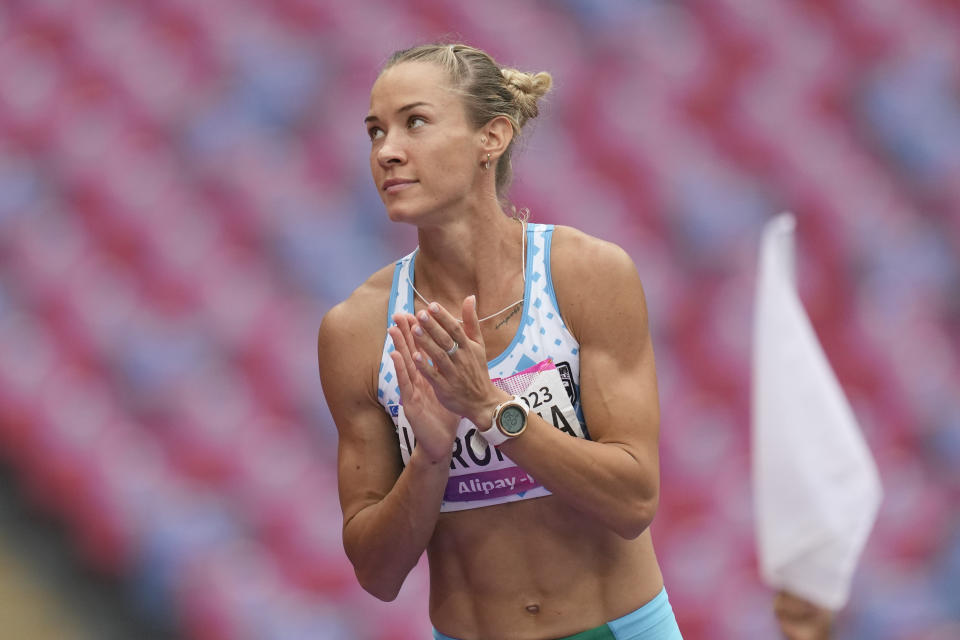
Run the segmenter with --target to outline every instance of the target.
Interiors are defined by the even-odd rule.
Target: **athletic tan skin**
[[[502,638],[540,640],[573,634],[627,614],[653,599],[664,586],[649,532],[659,497],[658,428],[659,414],[654,361],[643,291],[635,266],[622,249],[565,226],[555,229],[551,264],[556,293],[565,323],[580,343],[582,408],[593,441],[571,438],[531,412],[526,431],[500,449],[552,492],[552,496],[463,511],[440,513],[458,419],[462,414],[484,429],[491,424],[495,407],[510,397],[490,383],[486,363],[507,348],[518,329],[520,305],[483,323],[477,320],[522,297],[521,224],[503,214],[496,196],[493,169],[484,168],[489,153],[493,167],[513,137],[509,120],[498,116],[478,130],[468,124],[461,98],[450,90],[442,68],[429,62],[405,62],[384,71],[373,86],[367,126],[371,136],[371,172],[391,220],[417,226],[420,250],[416,263],[415,284],[434,309],[417,300],[416,315],[397,315],[389,334],[398,348],[393,357],[406,413],[418,440],[408,465],[403,468],[393,423],[377,399],[377,378],[384,339],[393,265],[383,268],[325,316],[319,332],[318,353],[322,386],[339,433],[338,472],[345,549],[362,587],[381,600],[394,600],[405,578],[426,549],[430,568],[430,618],[440,632],[462,640]],[[454,339],[461,347],[448,357]]]

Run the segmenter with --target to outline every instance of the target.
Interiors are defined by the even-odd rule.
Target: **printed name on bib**
[[[453,445],[449,477],[441,510],[446,511],[474,508],[503,502],[544,496],[550,493],[498,449],[489,445],[472,422],[464,418],[460,421]],[[556,428],[574,437],[586,437],[570,400],[574,397],[568,366],[566,371],[560,371],[549,358],[526,370],[505,378],[491,380],[495,385],[513,395],[520,396],[532,411]],[[388,409],[394,418],[404,466],[408,463],[416,442],[412,428],[404,414],[402,405],[391,404]]]

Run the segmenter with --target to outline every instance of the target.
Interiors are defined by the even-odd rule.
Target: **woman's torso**
[[[476,427],[465,421],[460,425],[451,474],[440,518],[428,548],[431,585],[430,617],[438,629],[457,638],[490,637],[544,638],[566,635],[623,615],[653,598],[663,585],[648,530],[635,540],[627,540],[565,505],[495,450],[486,449],[475,433]],[[589,437],[589,425],[583,425],[579,394],[580,345],[564,323],[556,289],[563,295],[575,294],[577,282],[553,282],[551,260],[563,259],[563,228],[560,243],[552,243],[553,226],[529,225],[523,309],[505,332],[483,327],[491,379],[514,378],[512,392],[525,395],[541,416],[573,437]],[[377,398],[394,421],[396,442],[404,461],[408,458],[413,436],[403,417],[389,353],[389,340],[385,340],[378,372]],[[396,263],[387,314],[418,308],[412,289],[414,254]]]

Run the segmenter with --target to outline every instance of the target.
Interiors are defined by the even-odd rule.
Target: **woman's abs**
[[[428,549],[431,583],[430,609],[433,625],[445,634],[465,640],[482,637],[545,638],[566,636],[627,614],[657,595],[663,584],[648,530],[634,540],[625,539],[550,495],[542,498],[441,515]]]

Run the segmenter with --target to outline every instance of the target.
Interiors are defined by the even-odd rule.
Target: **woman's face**
[[[370,111],[365,121],[371,141],[370,163],[373,179],[391,220],[426,224],[428,214],[462,204],[479,185],[480,159],[479,132],[468,124],[462,99],[450,89],[445,72],[437,65],[426,62],[405,62],[384,71],[374,84],[371,93]]]

